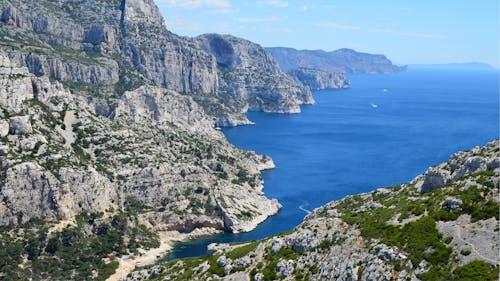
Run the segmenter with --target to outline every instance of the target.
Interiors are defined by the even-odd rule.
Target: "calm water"
[[[289,115],[250,113],[248,118],[256,122],[255,126],[233,128],[224,130],[227,137],[236,146],[272,156],[278,168],[264,173],[266,195],[270,198],[277,198],[284,207],[279,214],[269,219],[252,232],[239,235],[226,234],[177,245],[169,258],[204,255],[209,243],[253,240],[291,229],[301,222],[306,212],[333,200],[352,194],[369,191],[379,187],[407,182],[433,165],[444,161],[454,152],[484,144],[499,136],[499,84],[498,71],[483,72],[411,70],[407,73],[388,75],[360,75],[351,77],[352,89],[314,92],[316,105],[302,107],[302,114]]]

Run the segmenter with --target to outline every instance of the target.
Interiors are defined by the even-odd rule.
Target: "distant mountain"
[[[490,65],[485,63],[475,62],[470,62],[468,63],[460,63],[438,64],[418,64],[410,65],[409,68],[414,69],[425,69],[446,70],[465,70],[484,71],[488,71],[495,70],[497,69]]]
[[[292,48],[275,47],[267,49],[279,64],[282,69],[287,72],[300,68],[308,68],[331,72],[362,73],[392,73],[406,71],[406,66],[396,66],[385,56],[358,52],[354,50],[345,48],[334,51],[328,52],[321,50],[297,50]]]

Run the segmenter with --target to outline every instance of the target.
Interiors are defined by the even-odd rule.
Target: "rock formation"
[[[236,149],[226,141],[222,134],[213,128],[213,122],[192,99],[169,90],[152,86],[144,86],[132,91],[127,91],[116,103],[109,117],[98,116],[95,111],[96,105],[84,98],[73,95],[60,82],[50,82],[47,77],[37,77],[29,73],[27,68],[16,65],[5,54],[0,54],[0,104],[4,129],[1,145],[4,152],[1,159],[2,171],[0,214],[0,224],[5,225],[22,223],[38,217],[50,220],[69,219],[82,212],[99,212],[113,207],[119,209],[134,202],[155,209],[163,208],[177,212],[147,212],[144,217],[155,229],[191,231],[198,227],[209,226],[215,229],[237,232],[250,230],[267,217],[277,212],[280,206],[276,201],[267,200],[262,194],[262,182],[259,171],[263,168],[273,168],[269,158]]]
[[[220,93],[224,105],[232,105],[234,111],[243,113],[247,110],[282,113],[300,113],[300,105],[314,103],[311,92],[298,81],[283,73],[270,54],[262,47],[249,41],[229,35],[206,34],[194,38],[201,48],[215,57],[218,66]],[[222,125],[238,125],[228,122],[222,122]],[[227,98],[231,101],[223,101]]]
[[[299,68],[290,71],[289,74],[297,79],[312,90],[336,89],[349,88],[350,84],[349,80],[345,74],[341,72],[328,72],[320,70],[307,68]]]
[[[73,91],[102,100],[101,105],[110,105],[109,97],[121,96],[126,90],[133,90],[144,84],[166,88],[184,94],[189,94],[213,116],[217,118],[217,125],[230,126],[250,123],[243,114],[248,110],[258,110],[281,113],[295,113],[300,111],[299,104],[312,104],[313,100],[309,90],[300,83],[282,72],[269,54],[262,47],[248,41],[234,37],[210,34],[193,39],[178,36],[168,31],[161,15],[153,0],[137,0],[103,1],[98,0],[70,1],[65,0],[49,1],[3,0],[0,4],[0,39],[0,47],[11,59],[37,76],[46,76],[61,81]]]

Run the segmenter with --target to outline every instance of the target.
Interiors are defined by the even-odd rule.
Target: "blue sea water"
[[[252,232],[238,235],[226,234],[177,244],[169,258],[205,255],[207,244],[214,242],[231,242],[252,240],[289,230],[299,224],[307,212],[328,202],[352,194],[369,191],[375,188],[407,182],[433,165],[445,161],[452,153],[491,141],[499,136],[499,73],[495,71],[449,71],[415,70],[409,72],[389,75],[355,75],[351,77],[351,89],[314,92],[315,105],[302,107],[302,114],[286,115],[252,112],[247,115],[257,125],[225,129],[224,133],[230,142],[241,148],[269,155],[273,158],[276,164],[276,169],[264,172],[265,192],[269,198],[277,198],[284,207],[279,214],[268,219]]]

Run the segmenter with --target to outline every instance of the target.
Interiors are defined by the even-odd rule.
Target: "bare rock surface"
[[[2,225],[22,223],[39,217],[51,220],[68,220],[82,212],[101,212],[111,207],[120,209],[132,204],[148,205],[151,211],[141,214],[141,222],[157,230],[176,230],[188,232],[205,227],[236,232],[248,231],[281,208],[277,201],[267,199],[262,192],[261,169],[272,168],[272,159],[240,150],[229,144],[221,133],[213,128],[213,121],[192,98],[160,87],[146,86],[125,93],[116,103],[109,118],[95,114],[95,104],[82,97],[73,94],[58,82],[50,82],[47,77],[37,77],[10,60],[6,54],[0,53],[0,84],[9,86],[0,89],[0,107],[12,117],[2,119],[3,135],[8,134],[2,141],[2,168],[5,172],[0,186],[1,204],[0,221]]]

